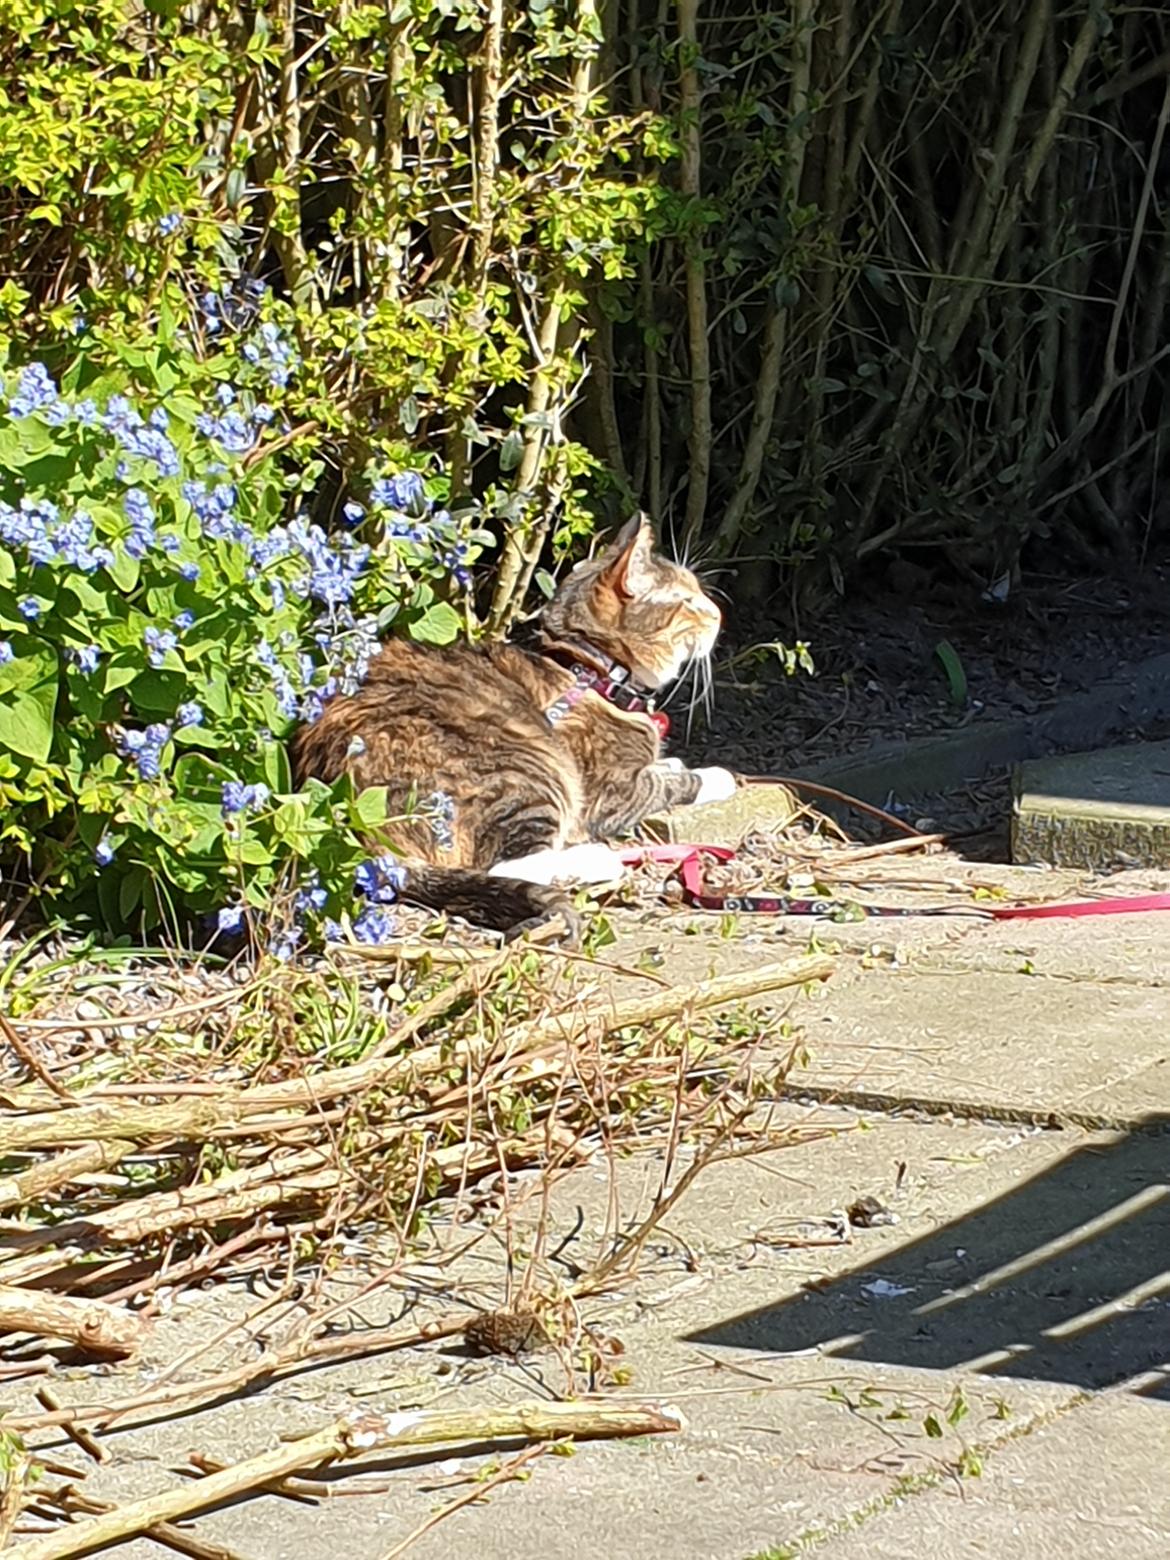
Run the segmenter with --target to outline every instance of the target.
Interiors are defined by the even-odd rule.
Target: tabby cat
[[[632,518],[603,553],[573,570],[540,616],[538,650],[505,644],[437,649],[398,639],[384,644],[359,692],[331,700],[319,721],[298,731],[294,751],[299,777],[333,781],[348,770],[357,787],[388,786],[390,814],[409,812],[412,799],[435,793],[452,799],[449,822],[436,825],[418,813],[390,826],[386,839],[408,867],[402,898],[513,934],[560,913],[571,930],[577,924],[565,884],[612,881],[621,874],[620,855],[601,842],[625,835],[646,818],[670,807],[727,797],[736,789],[733,775],[721,768],[688,770],[677,760],[661,760],[658,718],[646,713],[646,696],[677,677],[692,660],[708,656],[719,632],[721,614],[689,570],[656,554],[652,527],[640,513]]]

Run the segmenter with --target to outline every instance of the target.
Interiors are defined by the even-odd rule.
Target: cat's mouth
[[[634,663],[629,669],[631,680],[639,687],[649,692],[656,692],[685,676],[692,668],[706,664],[716,641],[718,630],[717,626],[714,631],[698,633],[676,649],[669,661],[657,668]]]

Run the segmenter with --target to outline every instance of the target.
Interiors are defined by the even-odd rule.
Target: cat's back
[[[398,709],[411,708],[440,715],[445,709],[465,719],[475,719],[490,711],[495,721],[520,718],[524,723],[543,722],[540,694],[528,655],[507,645],[475,647],[464,644],[437,647],[402,639],[390,639],[371,660],[363,688],[356,698],[363,703],[384,706],[391,700]]]
[[[334,696],[314,725],[302,727],[294,741],[297,772],[330,781],[347,768],[360,783],[385,783],[391,772],[420,777],[446,767],[456,753],[476,753],[486,759],[493,748],[527,751],[532,757],[551,744],[540,677],[530,657],[512,647],[430,646],[392,638],[371,659],[365,681],[355,694]]]

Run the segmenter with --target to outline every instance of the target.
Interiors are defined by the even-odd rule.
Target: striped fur
[[[555,727],[544,713],[572,683],[572,673],[547,656],[508,645],[437,648],[391,639],[372,662],[368,678],[358,694],[333,699],[318,722],[299,731],[294,746],[298,775],[332,781],[348,770],[358,787],[388,786],[391,814],[406,814],[414,799],[442,791],[455,803],[449,838],[440,838],[422,817],[391,826],[389,842],[409,866],[405,898],[510,932],[559,912],[573,920],[565,891],[487,873],[496,864],[584,841],[614,839],[661,809],[695,800],[701,786],[696,773],[660,765],[658,732],[644,716],[620,711],[591,692]],[[586,643],[630,669],[642,688],[659,688],[714,645],[720,615],[691,572],[654,554],[651,527],[638,515],[599,558],[574,570],[543,615],[541,633],[546,645]]]

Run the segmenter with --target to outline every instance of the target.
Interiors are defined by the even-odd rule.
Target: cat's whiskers
[[[689,739],[694,725],[696,710],[699,706],[705,711],[709,720],[713,709],[713,671],[711,663],[711,651],[694,653],[689,660],[682,676],[676,684],[671,696],[690,685],[690,691],[687,703],[686,734]]]

